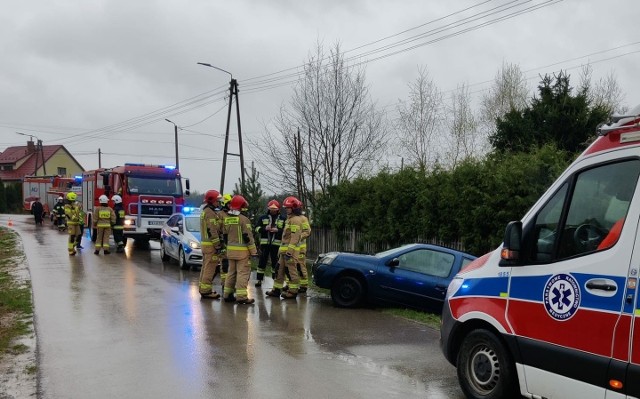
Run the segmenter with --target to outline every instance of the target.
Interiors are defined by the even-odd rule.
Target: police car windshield
[[[143,178],[139,177],[130,177],[127,178],[127,190],[129,194],[165,195],[174,196],[182,196],[182,190],[181,183],[179,178],[153,178],[147,177]]]

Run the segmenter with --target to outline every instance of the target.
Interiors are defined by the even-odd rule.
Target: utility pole
[[[224,187],[226,171],[227,155],[239,156],[240,160],[241,176],[241,186],[244,187],[245,183],[245,174],[243,150],[241,130],[241,123],[238,96],[238,87],[237,80],[232,78],[230,82],[230,93],[228,111],[226,128],[222,170],[221,177],[220,192],[224,193]],[[237,126],[238,130],[239,148],[239,154],[232,153],[228,152],[229,134],[233,99],[235,96]]]
[[[225,141],[223,159],[220,188],[220,193],[224,192],[226,169],[227,155],[232,155],[240,157],[241,181],[241,186],[244,187],[245,183],[245,173],[243,149],[241,129],[241,123],[238,96],[238,84],[236,79],[234,79],[231,73],[225,70],[210,64],[198,62],[197,64],[213,68],[226,73],[230,75],[229,102],[226,127],[225,136]],[[234,97],[235,97],[236,107],[236,114],[239,145],[239,153],[237,154],[228,152],[229,135],[232,107]]]
[[[175,123],[170,120],[165,118],[165,122],[166,121],[174,125],[174,133],[175,153],[175,166],[177,170],[180,170],[179,165],[178,141],[178,127]]]
[[[46,165],[44,157],[43,146],[42,140],[38,139],[37,142],[38,145],[36,151],[37,151],[36,156],[36,175],[37,173],[37,166],[38,152],[40,156],[42,161],[43,173],[46,177],[47,174],[46,169]]]
[[[99,147],[98,152],[98,168],[101,168],[101,150]]]

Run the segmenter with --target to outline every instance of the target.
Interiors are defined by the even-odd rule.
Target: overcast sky
[[[636,24],[640,15],[640,0],[467,0],[445,1],[405,0],[186,0],[4,0],[0,20],[1,63],[0,68],[0,151],[10,146],[25,145],[28,138],[15,133],[31,134],[47,144],[63,144],[87,170],[98,167],[98,148],[102,153],[102,167],[112,167],[128,162],[175,164],[174,128],[165,117],[179,125],[180,169],[198,191],[219,187],[227,113],[228,74],[196,63],[209,63],[232,73],[239,83],[239,99],[245,158],[248,168],[258,153],[253,144],[262,136],[263,126],[273,120],[282,104],[290,101],[293,78],[285,78],[304,63],[319,40],[329,47],[339,41],[347,56],[367,62],[366,73],[372,99],[393,118],[394,103],[407,97],[407,85],[416,79],[419,67],[425,67],[436,84],[446,94],[465,82],[477,100],[488,87],[503,63],[517,64],[525,72],[533,91],[540,75],[567,69],[576,85],[581,65],[591,63],[594,80],[614,73],[625,94],[625,104],[632,107],[640,103],[640,34]],[[229,157],[224,191],[230,191],[240,175],[238,157]],[[234,113],[229,152],[239,152]],[[514,13],[521,13],[500,22],[495,19]],[[267,85],[260,83],[272,78],[280,78]],[[269,173],[260,165],[261,174]]]

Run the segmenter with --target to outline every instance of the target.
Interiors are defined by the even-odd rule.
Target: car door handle
[[[607,283],[605,280],[592,280],[594,281],[589,281],[586,285],[587,288],[593,290],[599,290],[608,291],[606,292],[614,291],[617,289],[616,285]]]
[[[615,296],[618,290],[618,286],[614,280],[602,278],[595,278],[587,281],[585,285],[586,291],[594,295],[604,297],[611,297]]]
[[[443,292],[447,290],[447,286],[440,284],[436,284],[435,289],[439,291],[442,291]]]

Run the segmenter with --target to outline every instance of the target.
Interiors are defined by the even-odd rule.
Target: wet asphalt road
[[[334,308],[329,298],[313,291],[293,301],[265,298],[264,293],[272,283],[269,278],[261,290],[250,285],[250,296],[256,298],[255,305],[239,305],[200,299],[197,289],[198,272],[180,270],[175,261],[163,263],[160,259],[157,242],[153,242],[146,248],[137,248],[130,239],[125,254],[94,255],[90,241],[85,234],[83,253],[69,258],[66,249],[67,234],[54,231],[51,226],[35,227],[31,217],[13,215],[13,227],[21,236],[29,265],[34,294],[36,327],[38,343],[39,393],[40,398],[262,398],[292,397],[309,398],[463,398],[455,376],[455,369],[446,362],[438,347],[439,332],[431,328],[370,309],[347,310]],[[0,223],[6,227],[9,216],[1,214]]]

